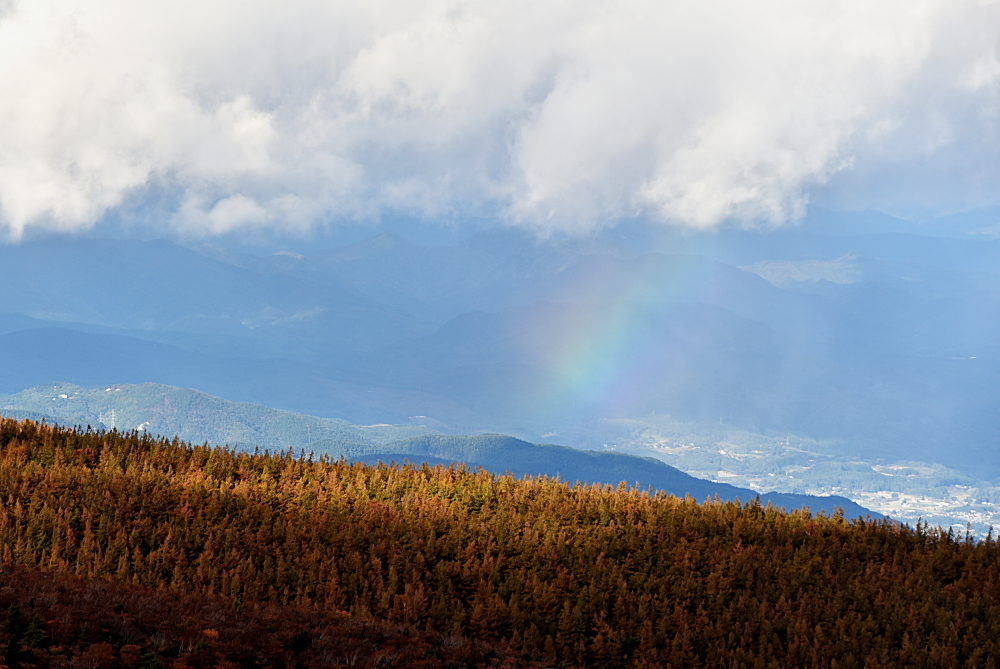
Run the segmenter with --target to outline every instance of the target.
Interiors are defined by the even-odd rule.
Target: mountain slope
[[[347,422],[280,411],[256,404],[227,401],[198,391],[153,384],[117,384],[88,390],[68,383],[36,387],[0,399],[0,415],[38,419],[46,415],[59,424],[89,426],[99,429],[122,428],[198,443],[225,444],[246,449],[267,448],[273,451],[295,450],[372,462],[410,459],[415,462],[447,463],[461,462],[497,473],[560,476],[563,480],[618,485],[619,481],[663,491],[681,497],[753,500],[757,493],[744,488],[697,479],[659,461],[622,454],[585,451],[554,445],[540,445],[503,435],[456,436],[436,434],[434,430],[418,425],[354,425]],[[791,509],[805,506],[831,514],[840,507],[849,518],[872,513],[845,498],[768,494],[761,499]]]
[[[457,461],[478,465],[494,473],[510,473],[516,476],[554,475],[567,482],[600,483],[615,486],[622,482],[629,486],[662,491],[680,497],[691,496],[700,501],[712,498],[747,501],[759,496],[763,504],[771,503],[790,510],[807,507],[816,513],[821,511],[831,516],[840,508],[847,518],[880,516],[841,496],[820,497],[807,495],[774,493],[759,494],[744,488],[695,478],[658,460],[610,452],[584,451],[551,444],[533,444],[503,435],[456,436],[444,435],[428,435],[385,446],[388,453],[367,457],[365,461],[401,462],[406,459],[419,464],[425,456],[433,457],[432,463]]]
[[[981,667],[1000,657],[1000,584],[996,577],[1000,548],[995,541],[964,540],[950,532],[778,510],[757,504],[704,503],[630,489],[572,486],[546,479],[517,479],[459,468],[377,467],[268,454],[252,455],[121,433],[89,433],[0,419],[0,490],[9,503],[0,516],[0,561],[86,579],[109,579],[168,594],[172,600],[212,598],[223,605],[213,623],[192,606],[177,628],[148,619],[135,631],[139,593],[114,603],[108,629],[86,626],[73,614],[34,619],[31,638],[17,609],[9,606],[21,586],[0,588],[0,604],[8,604],[8,623],[0,633],[7,666],[27,666],[20,649],[42,645],[47,629],[74,645],[28,656],[53,669],[66,665],[66,653],[91,667],[117,666],[115,655],[139,653],[146,638],[155,652],[193,667],[278,666],[310,666],[309,645],[329,648],[334,630],[299,626],[318,612],[376,622],[365,633],[382,646],[389,623],[415,639],[462,647],[469,638],[557,666],[635,669],[664,666],[728,669],[735,667]],[[239,647],[223,658],[211,651],[260,622],[262,636],[286,629],[285,654],[266,665]],[[93,622],[102,621],[117,588],[91,589]],[[517,663],[479,653],[466,659],[466,666],[507,666]],[[59,596],[28,603],[32,614],[50,611]],[[319,659],[324,666],[360,664],[331,655]],[[378,667],[397,663],[402,654],[375,657]],[[234,630],[230,614],[245,615],[245,625]],[[179,637],[180,647],[166,652],[164,641]],[[439,666],[432,647],[423,666]],[[301,610],[282,620],[279,606]],[[94,649],[79,646],[118,635]],[[135,640],[131,648],[117,646],[127,634]]]
[[[343,420],[322,418],[273,409],[259,404],[228,401],[199,391],[156,384],[116,384],[90,389],[63,383],[35,387],[0,399],[0,412],[9,416],[47,416],[61,424],[91,426],[95,429],[136,430],[197,443],[233,446],[252,450],[257,448],[281,451],[289,448],[311,450],[336,457],[380,450],[382,446],[435,431],[416,425],[355,425]]]

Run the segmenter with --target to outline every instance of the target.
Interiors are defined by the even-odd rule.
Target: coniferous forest
[[[991,538],[979,542],[942,531],[764,508],[760,504],[686,500],[624,487],[576,486],[549,479],[503,477],[456,467],[363,466],[286,454],[248,454],[128,433],[69,430],[27,421],[1,420],[0,430],[0,563],[0,603],[8,613],[2,635],[6,666],[168,667],[386,666],[803,667],[992,667],[1000,655],[1000,550]]]

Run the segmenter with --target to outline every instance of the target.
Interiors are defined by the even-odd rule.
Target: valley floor
[[[1000,528],[1000,485],[997,481],[979,480],[940,464],[912,461],[880,461],[834,454],[843,446],[790,435],[786,436],[763,435],[724,425],[710,427],[682,422],[667,416],[653,416],[639,420],[609,420],[588,428],[602,440],[593,447],[653,457],[696,477],[753,489],[758,491],[843,496],[875,512],[912,525],[920,521],[985,537],[992,528]]]

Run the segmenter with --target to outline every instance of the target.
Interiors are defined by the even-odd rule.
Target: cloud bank
[[[775,225],[801,216],[814,189],[849,184],[860,207],[891,198],[924,197],[930,206],[952,208],[1000,201],[998,114],[1000,110],[1000,4],[978,0],[795,1],[517,0],[217,1],[0,0],[0,222],[16,237],[32,226],[71,231],[92,225],[108,212],[155,188],[172,194],[168,215],[178,229],[208,235],[256,225],[306,229],[320,221],[376,219],[389,211],[430,219],[491,215],[541,229],[583,230],[636,215],[705,228],[729,219]]]

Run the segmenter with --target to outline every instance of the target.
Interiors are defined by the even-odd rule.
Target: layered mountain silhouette
[[[448,246],[428,247],[386,233],[351,246],[260,256],[210,246],[120,239],[46,238],[0,248],[0,392],[12,393],[44,383],[70,382],[83,386],[153,382],[202,390],[216,396],[356,423],[406,423],[413,415],[448,432],[504,432],[536,442],[573,434],[571,446],[600,447],[578,427],[600,418],[639,418],[653,412],[692,422],[720,422],[761,433],[792,433],[836,442],[842,450],[877,458],[935,461],[986,476],[1000,475],[992,447],[1000,438],[1000,276],[992,271],[1000,257],[996,241],[944,239],[895,234],[835,236],[807,229],[767,235],[734,231],[699,236],[664,233],[609,238],[540,240],[514,230],[489,230]]]

